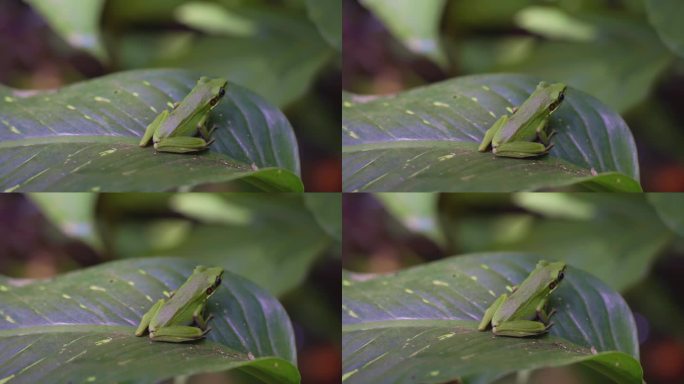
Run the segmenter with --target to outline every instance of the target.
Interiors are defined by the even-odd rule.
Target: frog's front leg
[[[546,118],[537,126],[535,130],[540,141],[547,147],[547,151],[554,145],[550,143],[551,138],[556,134],[556,130],[552,130],[548,135],[546,131],[548,124],[549,120],[550,119]]]
[[[213,314],[210,314],[205,320],[203,313],[205,308],[205,304],[198,305],[193,313],[193,320],[200,328],[206,332],[210,330],[208,326],[209,321],[213,318]]]
[[[176,325],[178,326],[173,326],[161,327],[150,333],[150,339],[157,341],[176,342],[194,341],[203,338],[208,331],[205,331],[197,327]]]
[[[485,331],[489,326],[493,317],[496,312],[507,299],[508,298],[507,294],[502,294],[486,309],[482,319],[478,326],[478,331]]]
[[[550,319],[556,311],[555,307],[548,313],[547,314],[546,309],[548,302],[548,297],[547,297],[540,302],[536,308],[536,312],[537,316],[543,323],[548,325],[549,327],[553,324],[551,322],[550,324]]]
[[[165,302],[165,299],[161,299],[155,303],[143,316],[139,325],[135,333],[136,336],[141,336],[145,334],[148,329],[149,325],[151,321],[157,314]]]
[[[486,131],[485,135],[478,148],[478,151],[485,152],[491,144],[495,135],[496,135],[508,121],[508,115],[503,115]]]
[[[526,320],[513,320],[500,323],[493,328],[492,332],[496,335],[500,336],[521,337],[537,336],[546,333],[551,326],[538,321]]]
[[[152,123],[148,125],[144,134],[139,143],[139,146],[144,147],[148,145],[152,139],[154,134],[167,118],[169,114],[168,110],[165,110],[157,116]]]
[[[196,152],[207,149],[209,144],[203,139],[198,137],[178,136],[168,137],[162,139],[154,145],[155,149],[161,152],[181,153]]]
[[[213,125],[208,131],[206,128],[206,123],[208,119],[209,115],[207,114],[202,117],[197,125],[197,129],[199,133],[206,142],[207,140],[207,146],[211,145],[213,143],[214,139],[212,138],[212,134],[215,129],[216,129],[216,125]]]

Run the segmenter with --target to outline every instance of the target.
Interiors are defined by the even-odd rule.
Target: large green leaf
[[[645,0],[646,6],[650,23],[656,30],[662,40],[669,49],[680,57],[684,57],[684,26],[681,22],[681,15],[684,14],[684,2],[677,0]]]
[[[110,263],[60,276],[52,280],[38,281],[22,286],[1,285],[0,290],[0,383],[25,382],[114,382],[151,383],[175,376],[239,368],[269,383],[299,383],[299,374],[297,370],[293,330],[287,315],[280,303],[257,286],[241,277],[226,270],[222,285],[209,301],[207,311],[214,315],[207,340],[185,344],[152,342],[147,338],[135,337],[133,333],[141,317],[155,301],[168,295],[188,277],[196,263],[175,259],[140,259]]]
[[[577,363],[602,373],[605,378],[617,383],[641,383],[642,372],[638,360],[638,342],[634,320],[630,311],[623,299],[600,281],[583,271],[569,267],[564,280],[551,297],[549,306],[557,309],[550,335],[530,339],[495,337],[489,332],[478,332],[476,327],[485,309],[496,297],[524,279],[534,266],[538,258],[530,255],[502,253],[498,254],[477,254],[451,258],[404,270],[395,274],[376,277],[347,275],[343,280],[343,383],[441,383],[458,379],[470,384],[480,375],[499,375],[514,371]]]
[[[342,51],[342,7],[341,0],[306,0],[309,17],[317,26],[321,34],[329,44],[339,51]]]
[[[490,153],[479,153],[477,147],[485,132],[497,118],[523,102],[537,85],[538,80],[524,75],[479,75],[459,78],[415,89],[392,96],[347,96],[343,102],[343,182],[345,191],[510,191],[560,187],[580,183],[584,188],[620,191],[640,191],[637,153],[632,135],[622,118],[592,97],[573,89],[568,90],[564,103],[551,117],[550,126],[558,132],[553,141],[555,145],[549,155],[536,159],[499,158]]]
[[[99,23],[104,2],[104,0],[26,0],[35,10],[41,14],[52,28],[65,40],[72,46],[87,51],[102,61],[107,60],[107,54],[102,44],[99,28]]]
[[[389,31],[410,50],[418,54],[424,55],[441,65],[446,65],[446,57],[439,40],[439,26],[446,0],[422,0],[420,6],[416,8],[414,0],[361,0],[361,2],[381,20]]]
[[[0,100],[0,128],[0,191],[158,191],[187,186],[243,179],[264,189],[302,191],[296,141],[291,127],[283,113],[253,93],[235,84],[230,84],[227,95],[212,112],[211,124],[217,127],[213,135],[216,141],[209,150],[199,154],[179,154],[157,153],[152,149],[138,147],[139,138],[157,114],[185,96],[194,85],[200,75],[182,70],[140,70],[120,73],[66,87],[56,92],[17,92]]]

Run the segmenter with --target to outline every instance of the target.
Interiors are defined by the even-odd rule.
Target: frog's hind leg
[[[198,340],[199,339],[204,338],[207,332],[199,328],[190,326],[170,326],[157,329],[150,333],[150,338],[155,341],[174,342],[182,342]]]
[[[207,143],[204,139],[197,137],[178,136],[176,137],[171,137],[165,138],[154,145],[155,149],[161,152],[182,153],[197,152],[205,150],[210,143]]]

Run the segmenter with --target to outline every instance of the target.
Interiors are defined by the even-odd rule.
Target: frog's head
[[[550,272],[550,276],[549,289],[551,292],[555,290],[559,283],[563,280],[565,272],[567,265],[563,262],[550,262],[546,267]]]
[[[224,270],[220,267],[211,267],[197,266],[193,273],[194,276],[198,275],[201,276],[204,281],[203,285],[205,285],[207,297],[212,295],[220,285],[222,281],[222,277]]]
[[[549,113],[555,111],[564,99],[567,86],[562,83],[555,83],[546,86],[546,89],[548,97],[548,104],[547,108]]]
[[[211,79],[203,76],[198,80],[197,85],[203,85],[204,89],[208,89],[211,96],[209,103],[212,108],[217,104],[226,93],[226,90],[228,81],[222,78]]]

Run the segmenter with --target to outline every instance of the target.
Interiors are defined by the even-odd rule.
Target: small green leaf
[[[548,156],[532,159],[498,158],[490,152],[479,153],[477,147],[487,129],[501,116],[522,103],[540,81],[524,75],[479,75],[459,78],[415,89],[392,96],[345,96],[343,102],[343,182],[345,191],[404,191],[408,192],[511,191],[550,188],[578,184],[587,189],[621,191],[640,191],[636,146],[627,126],[620,116],[592,97],[572,89],[568,90],[565,101],[551,117],[550,125],[558,134],[552,139],[555,145]]]
[[[479,375],[491,375],[538,368],[577,364],[594,369],[615,383],[642,383],[642,371],[638,361],[638,342],[635,323],[627,304],[619,295],[588,273],[569,267],[563,281],[550,298],[550,307],[558,309],[549,335],[535,338],[517,338],[497,337],[488,332],[478,332],[476,327],[485,309],[495,298],[523,280],[534,267],[538,257],[530,255],[502,253],[498,254],[476,254],[450,258],[401,271],[395,274],[376,277],[343,275],[343,383],[441,383],[462,379],[464,383],[474,382]]]
[[[661,39],[670,50],[679,56],[684,58],[684,26],[681,22],[681,15],[684,14],[684,3],[679,0],[646,0],[646,8],[648,13],[648,17],[651,24],[657,31]]]
[[[324,39],[333,47],[339,51],[342,51],[342,5],[340,0],[307,0],[306,3],[310,19],[314,22]]]
[[[73,47],[84,50],[90,53],[101,61],[106,61],[108,58],[100,37],[99,24],[103,6],[105,0],[26,0],[37,12],[41,14],[52,28],[65,40]]]
[[[412,193],[379,193],[374,196],[384,204],[386,210],[411,231],[423,234],[437,243],[441,245],[445,245],[445,239],[440,227],[438,212],[438,203],[439,195],[431,193],[414,194]]]
[[[323,230],[330,236],[338,241],[342,241],[342,211],[341,194],[336,194],[309,193],[303,196],[305,204]]]
[[[134,337],[134,331],[142,316],[156,300],[166,297],[189,277],[195,262],[168,258],[113,262],[60,276],[52,280],[36,281],[24,286],[2,285],[0,291],[0,349],[3,363],[0,367],[0,381],[10,382],[156,382],[176,376],[239,368],[260,378],[267,383],[299,383],[293,332],[289,319],[279,302],[253,283],[226,270],[223,283],[209,301],[207,311],[214,316],[207,340],[190,343],[156,343],[145,337]]]
[[[669,229],[676,233],[680,236],[684,236],[684,195],[673,193],[650,193],[646,195],[648,200],[655,209],[658,215]]]
[[[385,25],[388,30],[412,52],[426,56],[441,65],[446,65],[447,59],[439,40],[439,26],[446,0],[422,0],[419,7],[414,0],[362,0],[361,3],[374,13]]]
[[[89,193],[34,193],[29,196],[42,210],[44,215],[57,227],[66,235],[72,237],[82,240],[96,250],[102,251],[102,242],[96,229],[94,211],[98,196],[97,194]]]
[[[151,147],[139,148],[138,141],[146,127],[156,115],[184,97],[195,84],[200,75],[182,70],[140,70],[120,73],[66,87],[56,92],[17,92],[0,98],[0,191],[162,191],[181,187],[243,179],[265,190],[301,191],[297,144],[291,127],[283,113],[253,93],[235,84],[230,84],[226,96],[212,112],[209,123],[217,127],[213,134],[215,141],[209,150],[196,154],[156,153]]]

